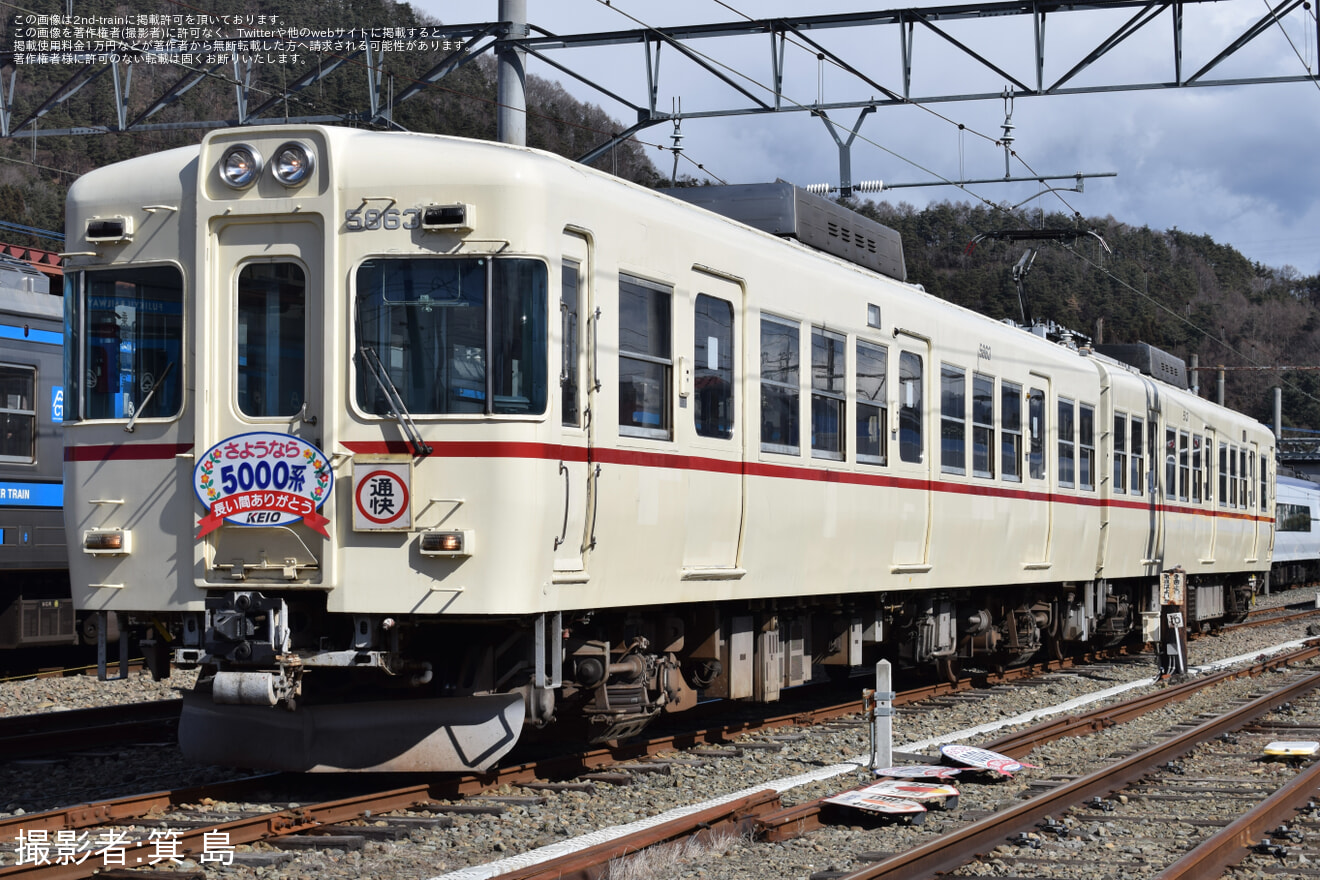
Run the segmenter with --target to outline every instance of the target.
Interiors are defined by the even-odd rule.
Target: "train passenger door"
[[[745,314],[742,282],[708,271],[693,271],[688,302],[681,306],[676,323],[686,324],[690,315],[694,334],[688,351],[679,353],[679,390],[676,436],[695,452],[691,460],[700,465],[686,470],[688,486],[682,573],[685,579],[736,579],[743,573],[737,568],[744,509],[743,438],[746,428],[737,367],[745,342],[739,336],[745,323],[738,317]]]
[[[1246,466],[1246,487],[1249,498],[1253,499],[1247,508],[1252,528],[1251,550],[1245,562],[1256,563],[1261,558],[1261,524],[1263,509],[1261,493],[1262,481],[1257,475],[1257,468],[1262,460],[1259,454],[1259,447],[1255,441],[1248,446]]]
[[[1143,378],[1147,395],[1146,425],[1147,429],[1146,446],[1147,493],[1149,501],[1148,538],[1146,553],[1141,564],[1155,567],[1152,573],[1159,571],[1164,566],[1165,540],[1165,499],[1169,491],[1164,474],[1163,451],[1165,446],[1163,437],[1162,410],[1158,388],[1151,382]]]
[[[1053,478],[1049,468],[1051,447],[1049,428],[1052,393],[1050,377],[1032,371],[1027,391],[1026,490],[1034,497],[1041,497],[1045,503],[1033,503],[1023,512],[1028,518],[1030,539],[1025,550],[1023,567],[1026,571],[1051,568],[1051,548],[1054,512],[1054,501],[1051,487]]]
[[[592,543],[589,514],[592,508],[595,483],[592,450],[595,426],[592,416],[596,385],[582,331],[592,316],[593,301],[590,240],[585,232],[569,230],[562,236],[563,257],[560,270],[561,292],[559,303],[560,325],[560,384],[562,453],[558,464],[563,516],[559,529],[553,538],[553,568],[555,582],[570,583],[586,580],[586,551]]]
[[[895,346],[899,380],[896,384],[898,400],[890,410],[894,413],[890,439],[897,442],[898,454],[893,466],[895,475],[900,481],[897,493],[898,506],[891,515],[893,554],[892,573],[923,573],[931,569],[929,554],[933,496],[930,485],[932,463],[930,449],[934,440],[925,435],[929,431],[938,439],[938,417],[927,418],[927,413],[939,414],[939,401],[927,394],[927,373],[931,368],[929,338],[896,327],[895,334],[901,344]]]
[[[334,555],[321,552],[325,526],[317,517],[291,518],[276,510],[244,510],[241,502],[274,490],[297,490],[311,499],[316,493],[302,460],[276,458],[270,435],[293,436],[325,452],[334,440],[326,434],[334,422],[324,397],[326,377],[334,372],[323,368],[326,339],[336,339],[333,329],[339,317],[324,310],[336,298],[324,295],[322,244],[325,233],[317,220],[295,222],[222,222],[213,227],[210,247],[214,255],[208,306],[199,319],[212,327],[199,341],[199,389],[201,396],[198,453],[229,439],[212,478],[221,497],[230,496],[236,514],[201,526],[213,550],[207,564],[209,580],[268,579],[282,583],[314,583],[332,578],[327,567]],[[321,497],[320,515],[334,518],[333,499]],[[294,445],[287,454],[301,457],[305,447]]]

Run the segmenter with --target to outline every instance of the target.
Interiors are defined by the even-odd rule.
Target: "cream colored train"
[[[577,742],[622,737],[706,697],[776,701],[782,688],[887,659],[952,675],[960,665],[999,666],[1079,646],[1152,638],[1159,572],[1181,566],[1188,574],[1187,611],[1196,626],[1242,614],[1272,555],[1273,438],[1263,426],[1106,355],[1049,340],[935,299],[907,282],[894,233],[786,185],[656,193],[537,150],[446,137],[276,125],[214,132],[193,146],[89,172],[71,188],[67,215],[66,518],[79,608],[117,614],[138,633],[156,671],[199,666],[203,673],[180,727],[184,750],[201,761],[276,768],[453,770],[490,767],[531,727]]]

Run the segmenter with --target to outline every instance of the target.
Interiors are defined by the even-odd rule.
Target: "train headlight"
[[[272,173],[279,182],[288,188],[302,185],[310,176],[314,168],[314,157],[303,144],[296,142],[288,142],[279,147],[275,152],[272,161]]]
[[[127,529],[92,529],[84,532],[82,543],[84,552],[91,555],[128,555],[131,551],[131,531]]]
[[[223,153],[219,169],[220,178],[233,189],[244,189],[252,185],[260,173],[263,165],[262,157],[255,148],[245,144],[238,144],[230,147]]]
[[[420,551],[423,556],[462,557],[473,555],[474,549],[473,531],[469,530],[429,530],[421,533],[420,542]]]

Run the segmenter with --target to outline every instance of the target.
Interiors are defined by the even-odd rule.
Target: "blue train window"
[[[125,269],[85,271],[67,279],[72,296],[66,296],[72,344],[66,354],[66,418],[113,419],[173,417],[181,411],[183,380],[181,362],[183,327],[183,287],[181,271],[171,266],[137,266]]]

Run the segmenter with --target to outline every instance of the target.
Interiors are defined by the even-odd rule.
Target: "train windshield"
[[[370,259],[356,270],[357,345],[379,362],[390,382],[381,384],[366,369],[357,371],[356,402],[366,412],[386,416],[393,411],[388,386],[391,382],[405,408],[414,415],[457,414],[544,414],[547,400],[547,271],[543,262],[526,259],[452,258]]]
[[[182,400],[182,371],[180,367],[183,326],[183,287],[181,271],[171,265],[69,273],[66,297],[70,343],[66,351],[66,416],[94,419],[127,419],[171,417],[180,413]]]

